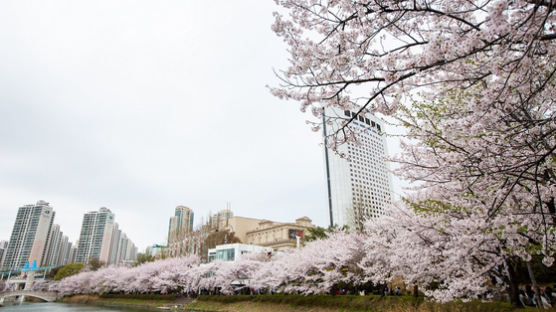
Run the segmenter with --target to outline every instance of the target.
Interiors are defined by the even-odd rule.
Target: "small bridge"
[[[18,297],[19,301],[22,303],[25,297],[32,297],[40,299],[49,302],[54,301],[58,298],[58,294],[54,292],[46,292],[27,290],[18,290],[14,291],[8,291],[0,292],[0,305],[3,305],[5,298],[10,297]]]

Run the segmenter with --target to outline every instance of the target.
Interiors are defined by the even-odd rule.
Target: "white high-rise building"
[[[51,229],[49,237],[47,244],[45,256],[45,260],[43,262],[44,265],[49,266],[58,266],[58,257],[61,246],[61,242],[63,234],[60,230],[60,225],[54,224]]]
[[[31,266],[35,261],[37,266],[42,266],[46,258],[47,246],[55,214],[52,207],[46,201],[39,201],[33,205],[26,205],[19,208],[14,225],[4,260],[3,266],[11,268],[23,268],[28,261]]]
[[[68,253],[68,262],[88,263],[90,259],[95,258],[107,264],[118,264],[134,262],[136,254],[136,248],[133,243],[120,228],[118,224],[114,222],[115,216],[109,209],[102,207],[97,211],[87,212],[84,216],[79,240],[75,260],[73,259],[71,247]]]
[[[118,258],[118,250],[120,246],[121,238],[122,234],[123,234],[119,227],[118,223],[115,223],[113,231],[113,235],[111,243],[111,249],[109,263],[112,264],[117,264],[122,260]]]
[[[72,244],[69,240],[68,236],[64,235],[63,235],[60,242],[60,246],[58,256],[57,266],[62,266],[68,264],[69,256],[72,245]]]
[[[137,249],[133,242],[129,239],[125,233],[120,232],[119,240],[117,248],[113,250],[115,256],[113,264],[127,264],[135,262],[136,259]]]
[[[325,161],[329,202],[329,213],[331,225],[348,226],[353,229],[360,230],[365,220],[383,215],[385,206],[392,203],[392,183],[385,158],[387,154],[386,141],[383,133],[383,122],[369,113],[365,116],[357,115],[355,110],[342,110],[326,108],[326,116],[334,119],[333,125],[325,125],[324,130],[325,137],[333,134],[338,128],[342,120],[347,121],[354,118],[350,125],[358,134],[358,142],[349,142],[339,145],[336,152],[325,147]]]
[[[42,264],[45,266],[59,267],[68,264],[69,252],[70,247],[71,248],[72,244],[67,236],[60,230],[60,225],[54,224],[51,229],[45,255],[45,259]]]
[[[66,262],[69,264],[71,263],[75,263],[77,258],[77,246],[72,245],[74,244],[68,243],[70,244],[69,247],[68,258]]]
[[[110,263],[110,253],[112,245],[112,240],[115,222],[114,221],[114,214],[108,209],[103,207],[98,210],[85,213],[83,219],[80,236],[78,244],[78,249],[76,262],[83,263],[88,263],[90,259],[95,258],[105,263]]]
[[[3,265],[3,261],[6,254],[7,249],[8,245],[8,242],[6,241],[0,241],[0,267],[4,266]]]

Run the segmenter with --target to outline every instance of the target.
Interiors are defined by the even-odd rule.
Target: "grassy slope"
[[[515,309],[509,303],[501,302],[458,302],[443,304],[434,303],[408,297],[350,296],[317,296],[273,295],[271,296],[201,296],[195,303],[188,307],[193,308],[197,307],[203,310],[239,312],[251,311],[250,307],[258,307],[260,312],[263,310],[259,307],[264,306],[266,311],[291,311],[308,311],[364,311],[387,312],[419,312],[423,311],[444,312],[469,312],[473,311],[486,312],[506,312],[535,310],[537,309]]]
[[[86,304],[90,304],[112,306],[132,307],[151,308],[155,308],[173,304],[176,300],[174,299],[170,300],[166,299],[144,298],[137,298],[121,296],[119,298],[115,297],[103,297],[87,295],[75,295],[77,296],[65,297],[59,300],[60,302],[69,303]]]
[[[192,302],[185,301],[181,298],[176,296],[144,295],[125,295],[91,296],[82,295],[63,298],[61,302],[133,307],[143,307],[152,308],[179,305],[181,310],[214,311],[221,312],[257,312],[261,311],[274,312],[323,312],[344,311],[361,312],[365,311],[382,312],[476,312],[518,312],[538,311],[532,308],[522,309],[514,309],[509,303],[499,302],[477,302],[438,304],[408,297],[348,296],[306,296],[284,295],[240,296],[201,296],[196,300]],[[556,309],[544,311],[556,311]]]

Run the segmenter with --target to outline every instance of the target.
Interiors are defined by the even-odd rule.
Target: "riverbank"
[[[257,312],[261,311],[276,312],[333,312],[340,311],[363,312],[371,311],[376,312],[476,312],[510,312],[537,311],[533,308],[517,309],[505,302],[456,302],[444,304],[440,304],[410,297],[350,296],[323,296],[271,295],[249,296],[201,296],[194,300],[179,296],[147,295],[110,295],[98,296],[81,295],[63,298],[60,302],[101,305],[108,306],[172,310],[183,311],[244,312]],[[544,310],[547,311],[556,311],[556,309]]]
[[[441,304],[427,301],[422,298],[417,298],[406,296],[389,296],[385,297],[377,296],[352,296],[348,295],[338,296],[329,296],[317,295],[307,296],[285,295],[268,295],[266,296],[201,296],[189,306],[193,309],[223,312],[254,312],[258,311],[297,312],[306,311],[315,312],[344,311],[365,312],[369,311],[378,312],[423,312],[427,311],[440,312],[509,312],[538,311],[531,308],[517,309],[505,302],[482,302],[478,301],[468,302],[456,302]],[[555,308],[548,311],[556,311]]]
[[[186,298],[179,298],[175,296],[169,298],[162,296],[150,296],[143,298],[131,295],[106,296],[86,295],[76,295],[74,296],[61,298],[57,301],[64,303],[76,304],[97,305],[112,307],[134,308],[147,309],[170,309],[180,305],[191,303],[191,300],[187,300]]]

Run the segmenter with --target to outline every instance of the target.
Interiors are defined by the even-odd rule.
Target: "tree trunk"
[[[520,300],[519,297],[519,285],[517,281],[516,271],[516,267],[514,266],[512,261],[511,260],[509,261],[505,261],[505,266],[507,271],[509,288],[508,291],[508,296],[509,294],[511,304],[516,307],[520,308],[524,307]]]
[[[556,223],[556,206],[555,199],[554,197],[550,197],[552,198],[547,202],[546,203],[553,223]]]
[[[535,303],[539,309],[543,309],[544,308],[542,302],[540,291],[540,289],[538,285],[534,276],[533,271],[529,260],[526,264],[529,276],[534,289],[536,295],[536,299]]]
[[[413,290],[413,295],[416,299],[419,295],[418,285],[414,285]]]

